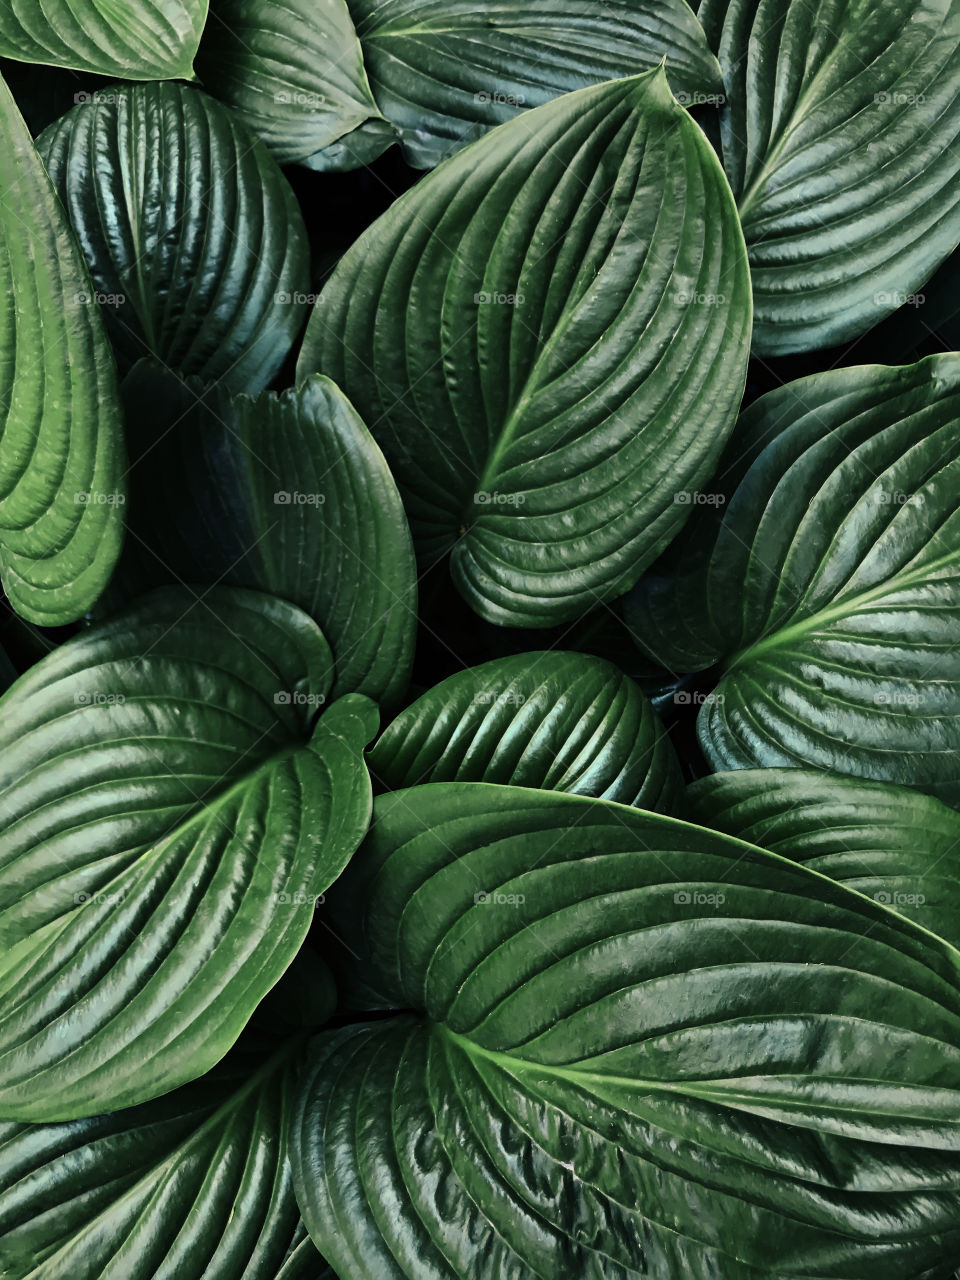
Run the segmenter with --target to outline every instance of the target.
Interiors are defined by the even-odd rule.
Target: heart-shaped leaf
[[[294,193],[265,147],[220,103],[190,86],[166,83],[116,86],[92,95],[42,134],[37,145],[79,237],[122,369],[149,354],[178,370],[243,391],[260,391],[277,371],[302,325],[309,281],[306,233]]]
[[[646,809],[674,812],[679,800],[680,769],[669,741],[651,705],[638,686],[611,663],[585,654],[554,652],[526,653],[489,662],[447,678],[411,704],[388,726],[367,758],[372,772],[387,787],[394,790],[426,782],[471,781],[511,784],[601,797]]]
[[[845,884],[917,922],[960,948],[960,815],[932,797],[884,783],[870,782],[803,769],[736,770],[709,776],[693,784],[687,792],[695,816],[707,825],[792,859]]]
[[[345,0],[326,0],[321,6],[310,0],[214,0],[198,61],[199,72],[209,90],[236,110],[247,126],[263,139],[280,163],[298,162],[312,168],[346,167],[344,145],[348,141],[353,164],[369,163],[396,139],[396,129],[382,116],[371,93],[360,45]],[[334,144],[341,142],[337,161]]]
[[[413,659],[417,598],[416,570],[411,540],[400,497],[381,452],[348,401],[328,379],[314,376],[292,391],[238,397],[183,381],[142,363],[124,383],[131,460],[131,526],[122,570],[133,594],[147,583],[183,581],[230,584],[264,591],[296,603],[317,621],[335,653],[334,695],[356,691],[390,705],[405,692]]]
[[[167,589],[66,643],[25,674],[0,701],[0,804],[4,817],[0,851],[0,1115],[12,1119],[59,1120],[114,1110],[157,1096],[211,1068],[237,1038],[254,1009],[288,966],[308,933],[317,896],[336,878],[362,837],[370,813],[370,785],[361,754],[377,725],[374,705],[358,694],[339,700],[310,727],[332,684],[332,654],[315,624],[297,608],[268,596],[222,588],[201,598],[187,589]]]
[[[944,0],[704,0],[698,14],[723,68],[727,97],[721,113],[722,158],[739,206],[750,257],[756,312],[754,348],[764,355],[828,346],[861,334],[907,301],[960,241],[960,8]]]
[[[110,0],[47,0],[42,4],[20,4],[9,0],[0,7],[0,56],[31,63],[39,63],[88,71],[104,76],[135,80],[192,78],[192,67],[207,13],[207,0],[123,0],[122,5]]]
[[[743,390],[751,319],[749,281],[740,229],[726,182],[706,138],[673,98],[662,71],[569,94],[506,123],[442,165],[392,206],[340,261],[312,314],[298,368],[301,377],[319,368],[342,386],[381,444],[406,503],[417,549],[428,562],[452,550],[452,576],[466,599],[489,621],[529,627],[558,624],[624,592],[680,528],[689,509],[674,500],[679,490],[695,490],[714,468]]]
[[[731,498],[699,516],[633,596],[628,611],[638,643],[672,670],[696,671],[720,663],[721,681],[700,712],[697,730],[712,769],[806,765],[925,789],[949,803],[960,803],[960,782],[954,756],[960,748],[960,658],[955,643],[960,614],[960,357],[946,354],[903,368],[867,366],[814,375],[765,396],[746,412],[717,475]]]
[[[371,956],[404,1004],[424,1013],[322,1034],[316,1041],[290,1137],[297,1197],[311,1236],[339,1274],[349,1277],[640,1277],[714,1276],[719,1280],[762,1280],[775,1276],[910,1280],[941,1274],[960,1240],[960,970],[954,949],[883,907],[788,860],[669,818],[589,798],[472,783],[422,786],[377,799],[373,831],[354,863]]]
[[[0,158],[4,175],[0,204],[0,577],[9,600],[22,616],[38,624],[58,625],[73,621],[91,607],[106,586],[120,550],[125,486],[119,398],[114,362],[85,267],[64,213],[6,84],[0,78]]]
[[[235,1049],[212,1073],[155,1101],[111,1114],[53,1124],[0,1124],[0,1251],[6,1280],[147,1280],[175,1274],[183,1280],[249,1280],[316,1280],[324,1264],[314,1246],[304,1239],[282,1140],[292,1102],[292,1087],[301,1049],[294,1040],[267,1060]]]
[[[480,7],[465,0],[348,0],[375,98],[385,116],[395,125],[408,163],[426,169],[492,127],[557,96],[596,83],[648,71],[665,59],[669,82],[684,102],[711,101],[722,97],[723,83],[721,69],[687,0],[607,0],[599,5],[588,0],[503,0]]]

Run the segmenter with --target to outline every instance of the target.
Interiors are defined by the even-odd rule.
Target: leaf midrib
[[[765,654],[799,638],[805,638],[811,633],[852,615],[885,596],[908,588],[931,577],[944,567],[960,563],[960,548],[923,565],[887,579],[874,587],[810,614],[801,620],[763,635],[756,641],[737,651],[723,666],[722,674],[726,675]]]

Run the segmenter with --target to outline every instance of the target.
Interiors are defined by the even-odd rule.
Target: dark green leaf
[[[934,798],[884,783],[867,782],[805,769],[740,770],[712,775],[693,784],[688,793],[695,815],[705,824],[794,860],[851,887],[920,924],[960,948],[960,815]]]
[[[4,176],[0,204],[0,577],[8,598],[22,617],[47,626],[73,621],[91,607],[106,586],[121,546],[125,489],[119,400],[114,363],[97,309],[92,303],[90,279],[66,219],[7,86],[0,79],[0,167]]]
[[[79,236],[122,368],[151,353],[169,366],[240,391],[258,391],[274,376],[302,325],[309,283],[306,234],[294,193],[268,152],[224,106],[190,86],[168,84],[118,85],[94,94],[42,134],[37,144]]]
[[[357,694],[338,700],[311,726],[332,685],[332,654],[315,624],[296,607],[264,595],[221,588],[200,599],[190,590],[168,589],[66,643],[24,675],[0,701],[0,806],[4,815],[0,864],[0,1116],[55,1121],[116,1109],[155,1097],[201,1074],[221,1058],[297,953],[313,918],[315,900],[338,875],[367,827],[371,790],[361,754],[377,725],[373,704]]]
[[[370,91],[361,48],[345,0],[326,0],[321,6],[310,0],[214,0],[198,63],[199,72],[209,90],[234,108],[250,129],[262,138],[280,163],[300,162],[312,168],[341,167],[340,162],[331,163],[333,145],[349,136],[350,147],[365,146],[362,162],[369,162],[396,139],[396,130],[382,116]]]
[[[695,490],[714,468],[743,391],[752,310],[743,243],[726,181],[701,131],[673,99],[662,71],[565,95],[500,127],[445,163],[394,204],[342,258],[311,317],[298,368],[301,377],[319,368],[343,387],[382,446],[406,503],[419,553],[429,562],[451,550],[453,579],[467,600],[489,621],[531,627],[562,623],[625,591],[682,525],[690,508],[674,500],[679,490]]]
[[[956,640],[960,614],[960,357],[946,354],[903,369],[867,366],[814,375],[767,395],[746,412],[718,473],[732,499],[691,524],[651,578],[640,584],[628,610],[638,642],[672,670],[695,671],[719,662],[722,679],[698,715],[699,737],[712,769],[805,765],[915,787],[960,804],[960,660]]]
[[[723,73],[687,0],[605,0],[600,4],[585,0],[500,0],[480,6],[467,0],[348,0],[376,101],[397,128],[407,162],[426,169],[492,127],[557,96],[596,83],[648,71],[665,59],[669,82],[684,102],[708,101],[723,93]]]
[[[413,655],[417,597],[416,570],[409,530],[397,490],[381,452],[348,401],[327,378],[311,377],[295,390],[249,398],[187,384],[143,364],[124,383],[130,450],[133,462],[131,526],[124,571],[134,593],[146,583],[172,580],[219,582],[266,591],[296,603],[317,621],[334,650],[336,674],[333,696],[356,691],[389,705],[406,690]]]
[[[912,296],[960,240],[960,6],[943,0],[702,0],[699,15],[723,69],[728,99],[720,117],[724,163],[738,202],[750,255],[756,311],[755,349],[765,355],[832,345],[861,334]]]
[[[111,0],[46,0],[41,4],[8,0],[0,8],[0,56],[22,61],[78,69],[112,77],[139,80],[192,77],[192,66],[207,13],[207,0],[123,0],[122,5]]]
[[[297,1198],[314,1240],[342,1277],[594,1280],[768,1279],[903,1280],[943,1274],[960,1238],[960,957],[941,941],[858,893],[749,845],[658,815],[581,797],[465,782],[416,788],[377,799],[373,832],[355,862],[370,952],[399,999],[423,1014],[323,1034],[317,1038],[290,1139]]]
[[[646,809],[674,812],[679,799],[680,770],[674,753],[651,705],[636,684],[610,663],[586,655],[553,651],[523,654],[489,662],[446,679],[409,706],[388,726],[367,759],[372,772],[391,790],[426,782],[475,781],[511,784],[597,796]]]
[[[323,1264],[313,1244],[305,1242],[281,1138],[288,1119],[299,1047],[293,1042],[266,1063],[235,1052],[210,1074],[155,1101],[113,1114],[55,1124],[0,1124],[0,1253],[5,1280],[150,1280],[176,1275],[179,1280],[316,1280]]]

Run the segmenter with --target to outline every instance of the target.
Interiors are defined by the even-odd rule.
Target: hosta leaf
[[[0,199],[0,579],[9,601],[20,614],[34,623],[57,626],[77,619],[97,600],[109,578],[121,546],[124,464],[116,370],[97,309],[91,303],[89,277],[61,207],[6,84],[0,78],[0,155],[4,184]]]
[[[814,375],[769,394],[748,409],[719,469],[732,500],[691,524],[652,576],[636,590],[629,612],[638,642],[672,670],[694,671],[719,662],[721,681],[698,715],[699,737],[712,769],[806,765],[925,789],[949,803],[960,804],[960,661],[955,642],[960,613],[960,515],[955,497],[960,476],[960,357],[946,354],[906,368],[867,366]]]
[[[208,89],[233,107],[246,124],[265,141],[280,163],[298,162],[321,170],[330,164],[330,147],[349,134],[351,148],[365,148],[359,160],[369,162],[396,139],[396,130],[381,114],[371,93],[363,60],[363,53],[345,0],[328,0],[320,6],[308,0],[214,0],[198,63],[200,73]]]
[[[133,371],[124,386],[133,469],[130,536],[123,569],[135,592],[148,581],[222,582],[265,591],[298,604],[318,622],[334,651],[336,674],[332,696],[355,691],[389,704],[406,689],[413,655],[417,597],[414,554],[402,504],[382,454],[348,401],[328,379],[314,376],[292,391],[238,397],[188,384],[143,364]]]
[[[125,0],[121,5],[111,0],[55,0],[41,5],[7,0],[0,8],[0,56],[22,61],[65,67],[131,80],[149,80],[192,76],[192,66],[207,13],[207,0]]]
[[[348,0],[376,101],[397,128],[407,162],[426,169],[493,126],[561,94],[595,83],[648,71],[665,59],[671,87],[689,101],[706,101],[723,91],[721,69],[691,8],[682,0],[606,0],[601,5],[584,0],[497,0],[480,8],[464,0]]]
[[[472,783],[424,786],[378,798],[373,831],[353,868],[363,886],[368,947],[400,1000],[422,1013],[318,1036],[290,1137],[297,1197],[312,1237],[341,1277],[597,1278],[757,1280],[779,1277],[910,1280],[945,1269],[960,1236],[960,1109],[960,1000],[956,952],[898,915],[832,881],[738,841],[663,817],[594,799]]]
[[[690,802],[699,821],[804,864],[873,898],[960,946],[960,815],[934,798],[894,786],[799,769],[778,770],[738,770],[702,778],[689,789]]]
[[[361,754],[377,723],[372,703],[356,694],[337,701],[311,726],[332,682],[331,653],[315,624],[296,607],[264,595],[221,588],[203,597],[183,588],[163,591],[61,646],[21,678],[0,701],[0,804],[4,817],[0,851],[0,1115],[15,1119],[56,1120],[109,1111],[147,1100],[199,1075],[220,1059],[299,949],[313,918],[315,899],[337,876],[359,841],[369,819],[370,787]]]
[[[391,790],[426,782],[471,781],[511,784],[604,797],[642,808],[673,812],[679,799],[680,770],[672,747],[650,704],[637,685],[611,663],[587,655],[554,651],[522,654],[489,662],[449,677],[416,700],[387,727],[367,759],[372,772]]]
[[[168,84],[120,85],[93,95],[44,132],[37,144],[78,234],[122,369],[151,354],[167,365],[241,391],[258,391],[275,375],[302,323],[308,284],[308,259],[305,228],[293,191],[267,151],[225,106],[190,86]]]
[[[695,489],[714,467],[742,391],[751,317],[749,283],[740,231],[725,180],[701,131],[673,99],[662,71],[569,94],[500,127],[440,167],[394,204],[340,261],[312,314],[298,368],[301,377],[319,368],[342,386],[381,444],[404,498],[419,553],[428,561],[452,550],[452,575],[465,598],[489,621],[529,627],[555,625],[623,592],[679,529],[689,508],[673,501],[678,489]]]
[[[312,1244],[304,1244],[282,1137],[291,1105],[293,1076],[301,1049],[292,1042],[266,1062],[234,1052],[212,1073],[157,1100],[108,1115],[53,1124],[0,1124],[0,1252],[7,1280],[145,1280],[176,1275],[184,1280],[309,1280],[315,1280],[324,1265]]]
[[[738,202],[750,256],[756,312],[755,349],[765,355],[831,345],[861,334],[912,296],[960,239],[960,9],[948,0],[704,0],[698,13],[722,66],[727,88],[720,120],[724,163]]]

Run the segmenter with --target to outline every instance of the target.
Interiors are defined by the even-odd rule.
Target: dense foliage
[[[0,0],[0,1280],[953,1280],[960,1257],[960,356],[960,5],[944,0],[372,0]]]

